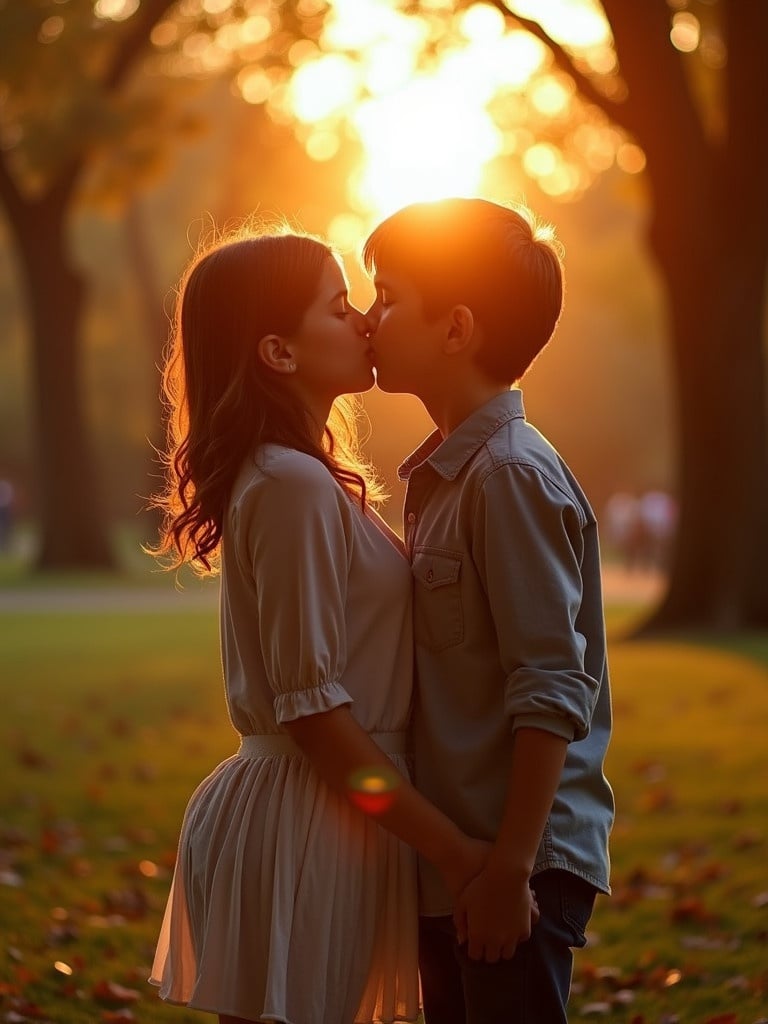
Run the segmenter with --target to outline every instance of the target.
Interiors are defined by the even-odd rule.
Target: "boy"
[[[526,421],[518,383],[552,335],[562,307],[562,267],[555,244],[536,230],[526,214],[478,198],[409,205],[380,224],[365,243],[364,262],[376,281],[377,299],[369,314],[378,384],[386,392],[410,392],[421,399],[438,429],[399,467],[406,482],[405,541],[413,565],[418,678],[413,727],[416,785],[467,833],[492,843],[486,866],[454,906],[429,865],[421,864],[420,964],[426,1024],[555,1024],[565,1021],[574,947],[582,946],[596,892],[609,892],[607,841],[613,818],[613,796],[602,771],[611,725],[597,531],[594,514],[574,477],[552,446]],[[532,907],[530,888],[535,891],[540,918]]]

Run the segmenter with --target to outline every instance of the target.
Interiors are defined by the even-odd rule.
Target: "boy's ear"
[[[257,343],[257,351],[260,361],[272,371],[285,374],[293,373],[297,367],[290,344],[283,338],[273,333],[262,337]]]
[[[465,305],[459,305],[452,308],[448,315],[447,331],[442,347],[445,354],[454,354],[466,349],[473,339],[474,331],[474,317],[470,308]]]

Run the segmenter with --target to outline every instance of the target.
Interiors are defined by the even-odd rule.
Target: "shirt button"
[[[410,512],[407,516],[407,522],[410,524],[414,524],[416,521],[416,514],[412,512]]]
[[[426,578],[428,582],[432,582],[434,578],[434,573],[431,569],[426,573]]]

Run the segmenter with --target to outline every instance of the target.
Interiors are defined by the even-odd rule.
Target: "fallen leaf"
[[[125,1003],[137,1002],[141,997],[141,993],[138,990],[127,988],[117,983],[105,980],[97,983],[92,990],[93,998],[104,1002]]]
[[[31,747],[21,747],[16,752],[16,761],[23,767],[30,770],[46,772],[51,770],[53,766],[51,762],[45,755]]]

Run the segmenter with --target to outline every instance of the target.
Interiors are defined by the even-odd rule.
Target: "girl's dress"
[[[316,458],[270,443],[245,465],[233,490],[222,541],[221,638],[226,697],[231,721],[242,738],[239,752],[218,766],[193,794],[183,822],[178,859],[151,976],[163,999],[216,1013],[291,1024],[358,1024],[416,1020],[418,1014],[417,909],[414,853],[328,787],[282,729],[282,723],[345,704],[404,775],[405,738],[412,687],[411,571],[394,535],[371,510],[364,514]]]

